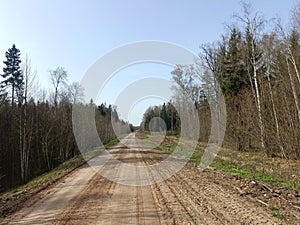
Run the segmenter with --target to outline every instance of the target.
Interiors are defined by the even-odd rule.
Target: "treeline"
[[[149,107],[144,114],[143,119],[141,126],[142,129],[149,131],[149,127],[152,131],[161,131],[162,129],[166,129],[169,131],[179,132],[178,131],[180,127],[180,119],[178,115],[178,113],[175,108],[171,102],[166,103],[168,104],[165,103],[161,106],[159,106]],[[162,119],[165,123],[165,127],[164,127],[160,124],[158,120],[154,120],[151,122],[155,123],[150,125],[151,119],[157,117],[158,117]]]
[[[0,91],[1,95],[0,110],[0,191],[6,190],[12,187],[26,182],[35,177],[56,167],[63,162],[79,154],[80,154],[74,136],[72,126],[72,108],[75,103],[85,105],[80,102],[83,95],[83,91],[78,83],[67,85],[67,72],[64,68],[59,67],[54,70],[49,71],[50,78],[53,89],[47,98],[45,91],[37,91],[32,84],[35,72],[31,70],[30,62],[27,58],[23,64],[20,59],[20,52],[14,44],[6,53],[6,59],[3,71]],[[116,137],[111,122],[112,117],[122,132],[129,132],[127,123],[119,119],[115,108],[109,105],[102,104],[98,106],[91,102],[85,106],[95,108],[95,116],[98,133],[101,139],[104,144]],[[34,92],[40,93],[36,100],[34,97]]]
[[[178,65],[172,73],[175,87],[183,89],[194,102],[199,112],[200,127],[200,141],[207,141],[210,130],[210,115],[209,99],[218,99],[221,90],[225,97],[227,112],[227,122],[224,145],[242,151],[263,151],[266,155],[297,159],[300,158],[300,41],[300,4],[292,10],[289,27],[285,30],[279,22],[268,22],[258,13],[251,13],[251,6],[243,4],[244,14],[235,16],[235,25],[229,26],[225,33],[219,41],[201,46],[200,56],[201,60],[192,65]],[[149,116],[149,109],[144,115],[144,125]],[[181,104],[174,94],[173,104]],[[265,27],[271,28],[272,23],[274,28],[264,32]],[[160,112],[163,107],[159,106]]]

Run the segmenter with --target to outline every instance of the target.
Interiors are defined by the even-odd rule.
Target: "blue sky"
[[[231,17],[233,13],[241,11],[240,0],[229,0],[223,1],[219,0],[165,1],[153,0],[149,1],[141,0],[128,1],[114,0],[101,1],[51,0],[47,1],[35,0],[0,0],[0,60],[3,61],[5,52],[14,42],[24,56],[27,53],[31,59],[33,67],[37,69],[39,79],[44,87],[49,88],[49,69],[54,69],[58,66],[63,66],[69,73],[69,82],[79,81],[91,65],[104,54],[121,45],[131,42],[146,40],[161,40],[176,43],[196,53],[199,51],[199,45],[217,40],[224,31],[225,23],[229,24],[233,21]],[[170,67],[158,65],[146,66],[137,65],[125,69],[116,75],[99,101],[104,101],[112,104],[119,90],[131,82],[149,74],[169,78]],[[271,18],[277,15],[282,18],[283,23],[287,24],[290,10],[297,2],[297,0],[257,0],[251,1],[254,9],[263,13],[266,18]],[[142,109],[149,105],[158,101],[148,101],[140,105],[140,110],[133,110],[134,114],[130,116],[131,123],[138,124],[141,118]]]

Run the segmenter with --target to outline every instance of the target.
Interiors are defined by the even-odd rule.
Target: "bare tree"
[[[208,98],[213,96],[213,97],[217,99],[220,91],[219,81],[222,80],[222,75],[221,71],[223,66],[221,61],[225,56],[225,45],[224,40],[225,38],[223,36],[223,43],[215,43],[211,45],[202,45],[201,50],[200,57],[202,60],[201,62],[197,62],[197,67],[198,71],[197,72],[199,80],[203,83],[204,87],[203,89],[208,93],[205,94],[209,93]],[[204,68],[204,73],[203,71]]]
[[[67,80],[67,71],[62,67],[58,67],[54,70],[50,70],[50,77],[52,84],[54,88],[54,105],[57,106],[58,101],[58,97],[60,85],[65,85]]]
[[[294,29],[300,30],[300,2],[292,9],[291,13],[292,11],[292,25]]]
[[[262,116],[262,112],[261,93],[259,85],[258,70],[257,72],[260,63],[257,59],[258,49],[257,45],[259,38],[261,30],[265,24],[265,20],[257,13],[252,16],[251,10],[250,12],[251,6],[250,4],[243,3],[244,14],[243,16],[235,15],[239,20],[243,22],[247,29],[247,36],[246,38],[249,43],[250,53],[248,60],[249,60],[251,65],[252,69],[247,72],[251,71],[250,82],[252,78],[254,82],[254,88],[253,92],[255,93],[255,98],[258,114],[259,125],[260,131],[260,137],[261,147],[264,152],[265,150],[265,142],[264,137],[265,133],[264,130],[265,130],[263,121]]]
[[[34,85],[34,83],[37,77],[37,72],[35,69],[33,72],[31,64],[31,59],[26,55],[23,66],[22,64],[22,68],[24,79],[24,84],[25,82],[24,89],[24,100],[26,104],[28,100],[28,98],[32,97],[33,91],[32,89]]]
[[[78,103],[82,101],[84,96],[84,92],[83,88],[80,84],[79,82],[73,82],[72,84],[68,86],[68,91],[70,96],[70,100],[72,104],[74,104]]]
[[[299,86],[300,84],[300,77],[299,70],[297,65],[295,56],[292,49],[288,38],[282,26],[279,21],[277,24],[277,29],[278,29],[282,39],[282,44],[281,48],[283,53],[284,51],[285,55],[286,63],[288,71],[289,79],[290,77],[290,82],[292,89],[295,104],[298,116],[298,120],[300,121],[300,112],[299,99],[298,97],[294,79],[293,78],[292,71],[290,67],[290,63],[291,63],[294,69],[298,83]]]
[[[265,36],[263,41],[264,57],[264,62],[266,69],[266,73],[265,75],[267,79],[268,89],[270,96],[270,100],[271,102],[274,119],[276,130],[276,134],[281,152],[282,153],[282,157],[286,158],[286,154],[282,143],[280,128],[278,119],[278,115],[276,107],[275,108],[273,89],[271,83],[271,78],[273,74],[271,68],[274,61],[274,48],[276,48],[276,45],[274,45],[275,39],[276,38],[275,33],[273,33],[269,36]]]
[[[33,137],[33,117],[28,115],[27,108],[28,95],[30,91],[36,77],[37,72],[32,70],[31,61],[26,54],[24,63],[22,66],[22,71],[24,79],[24,88],[23,93],[24,105],[20,108],[19,119],[19,140],[20,154],[20,158],[21,178],[24,183],[28,180],[29,168],[29,163],[30,151],[32,143]]]

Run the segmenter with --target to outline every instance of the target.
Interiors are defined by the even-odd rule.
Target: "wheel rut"
[[[165,154],[144,146],[132,134],[122,140],[120,144],[107,150],[117,161],[109,161],[97,169],[97,174],[92,168],[86,167],[80,168],[66,179],[63,183],[49,189],[47,194],[34,204],[27,206],[0,224],[76,224],[80,225],[89,224],[117,225],[122,224],[250,224],[283,224],[281,220],[273,217],[269,209],[261,206],[247,196],[242,196],[233,188],[227,188],[221,182],[231,185],[228,181],[210,170],[201,173],[194,168],[188,165],[166,180],[145,186],[144,180],[152,181],[159,176],[163,177],[170,168],[152,170],[148,169],[146,173],[141,173],[139,167],[147,168],[151,165],[158,163],[166,158]],[[135,167],[135,171],[128,169],[128,165]],[[123,185],[128,181],[135,185]],[[97,156],[93,165],[97,165]]]

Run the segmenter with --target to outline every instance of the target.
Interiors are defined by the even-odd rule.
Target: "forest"
[[[252,10],[250,5],[243,3],[242,15],[236,14],[233,17],[234,22],[226,27],[225,31],[219,40],[200,46],[199,56],[200,60],[196,61],[194,65],[177,65],[172,72],[172,78],[175,92],[171,101],[159,106],[150,106],[145,113],[141,126],[144,130],[148,130],[149,121],[154,117],[162,117],[166,122],[167,130],[180,135],[180,119],[175,109],[170,105],[181,106],[181,98],[176,95],[176,90],[182,89],[193,101],[197,109],[200,123],[199,142],[207,142],[210,134],[211,112],[209,100],[218,97],[222,92],[225,97],[226,109],[226,130],[223,145],[239,151],[261,151],[270,157],[280,157],[290,159],[300,159],[300,72],[300,4],[292,9],[288,27],[283,27],[279,18],[267,20],[259,13]]]
[[[300,16],[300,4],[292,9],[288,28],[282,25],[279,18],[267,20],[259,13],[254,12],[249,5],[243,4],[243,15],[234,14],[234,22],[227,26],[221,38],[214,42],[200,45],[199,60],[193,65],[177,65],[171,73],[175,91],[172,99],[160,106],[152,106],[148,108],[144,115],[141,128],[147,130],[152,117],[160,117],[166,122],[166,128],[174,134],[180,134],[180,118],[175,106],[182,104],[181,99],[176,96],[176,90],[182,89],[193,101],[198,112],[200,127],[199,142],[207,142],[210,134],[211,122],[211,107],[208,100],[217,96],[222,92],[225,97],[227,116],[226,131],[223,145],[239,151],[261,151],[270,157],[280,157],[290,159],[300,159]],[[62,67],[58,67],[49,71],[49,92],[38,89],[36,83],[37,71],[33,70],[28,55],[21,60],[21,53],[15,44],[5,52],[4,65],[0,80],[0,191],[4,191],[17,185],[25,183],[31,179],[56,167],[65,161],[81,153],[76,144],[72,127],[72,105],[77,104],[84,104],[95,109],[96,114],[95,118],[99,136],[104,144],[116,137],[111,122],[112,118],[123,127],[129,127],[128,123],[121,120],[118,116],[116,107],[104,104],[97,105],[92,101],[88,104],[80,102],[84,92],[77,81],[68,85],[68,71]],[[129,132],[124,128],[124,132]]]
[[[65,161],[81,153],[76,144],[72,127],[72,106],[75,104],[82,104],[83,91],[78,82],[67,84],[68,73],[62,66],[49,71],[49,78],[51,86],[51,91],[47,94],[46,90],[40,90],[34,85],[37,72],[33,70],[29,59],[26,55],[24,62],[21,62],[21,52],[14,44],[5,54],[3,73],[1,73],[2,80],[0,90],[0,166],[0,191],[4,191],[12,187],[25,183],[35,177],[53,169]],[[111,105],[101,104],[98,106],[91,101],[86,107],[92,107],[95,111],[95,117],[98,133],[101,139],[104,144],[116,137],[111,124],[111,118],[122,127],[128,127],[128,124],[119,119],[116,108]],[[107,129],[100,129],[103,127]]]

